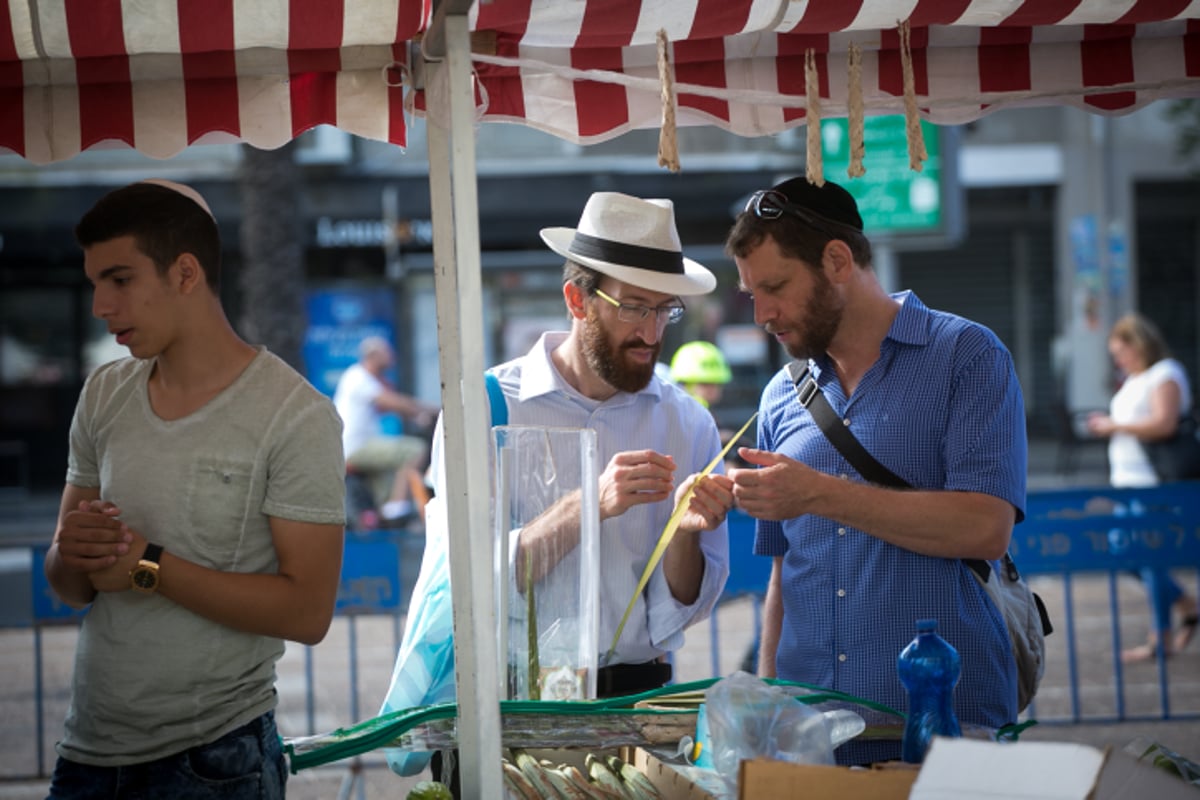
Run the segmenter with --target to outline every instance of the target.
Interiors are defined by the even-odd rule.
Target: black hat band
[[[664,273],[683,275],[685,271],[682,253],[623,243],[591,236],[577,231],[569,249],[570,253],[605,262]]]

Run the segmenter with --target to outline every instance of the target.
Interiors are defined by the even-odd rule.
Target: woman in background
[[[1193,398],[1184,368],[1170,354],[1164,339],[1154,324],[1140,314],[1130,313],[1118,320],[1110,331],[1108,348],[1115,366],[1126,377],[1111,400],[1109,414],[1096,414],[1089,418],[1088,427],[1092,434],[1109,438],[1108,453],[1111,485],[1118,488],[1157,486],[1160,481],[1141,443],[1168,438],[1174,434],[1182,415],[1192,407]],[[1173,580],[1166,567],[1146,567],[1138,571],[1149,595],[1154,627],[1146,643],[1123,651],[1122,658],[1126,663],[1155,659],[1159,641],[1166,657],[1180,651],[1189,644],[1200,622],[1196,601]],[[1179,610],[1182,622],[1180,629],[1172,632],[1171,609]]]

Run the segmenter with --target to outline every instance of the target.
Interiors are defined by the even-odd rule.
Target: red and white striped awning
[[[316,125],[329,124],[365,137],[404,145],[403,90],[397,65],[407,63],[410,41],[428,25],[431,0],[185,0],[146,3],[138,0],[8,0],[0,17],[0,145],[38,163],[63,160],[95,145],[119,142],[154,157],[166,158],[195,143],[241,140],[262,148],[276,148]]]
[[[742,135],[771,134],[805,122],[812,92],[823,116],[845,116],[859,86],[865,114],[903,112],[906,66],[919,115],[937,123],[963,123],[1002,107],[1071,103],[1099,113],[1126,113],[1158,98],[1200,95],[1200,0],[609,0],[490,0],[471,9],[471,28],[477,32],[477,100],[481,120],[520,122],[583,144],[600,141],[634,128],[659,128],[664,112],[660,75],[672,75],[677,125],[716,125]],[[155,157],[168,157],[192,143],[233,139],[271,148],[320,123],[369,138],[405,145],[405,109],[426,114],[424,93],[411,84],[412,43],[431,25],[431,0],[181,0],[151,4],[134,0],[9,0],[0,21],[0,145],[38,163],[62,160],[95,145],[119,142]],[[664,31],[670,72],[660,73],[658,32]],[[862,61],[852,81],[847,56],[860,48]],[[900,22],[910,29],[910,51],[901,50]],[[804,70],[808,52],[816,72]]]

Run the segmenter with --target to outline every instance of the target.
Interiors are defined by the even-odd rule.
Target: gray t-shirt
[[[339,421],[330,402],[280,359],[262,348],[235,382],[199,410],[179,420],[165,421],[152,412],[146,383],[154,362],[128,358],[99,367],[86,381],[72,422],[67,483],[82,487],[99,487],[101,499],[116,503],[126,524],[180,557],[220,571],[271,573],[278,567],[270,530],[269,517],[324,524],[344,523],[344,470]],[[114,766],[157,759],[215,739],[276,706],[275,663],[285,650],[282,639],[240,632],[201,617],[157,594],[99,593],[83,620],[77,647],[71,702],[58,754],[80,763]]]

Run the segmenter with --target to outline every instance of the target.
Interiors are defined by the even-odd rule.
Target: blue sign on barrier
[[[45,575],[44,566],[48,545],[38,545],[31,548],[32,555],[31,574],[32,604],[32,616],[34,625],[53,623],[78,623],[87,612],[88,608],[77,610],[61,601],[50,585]]]
[[[400,559],[398,542],[394,538],[347,536],[344,547],[342,568],[335,613],[344,615],[353,614],[392,613],[401,606]]]
[[[348,536],[345,544],[335,614],[392,613],[401,607],[402,598],[399,544],[395,536],[377,535],[369,537]],[[61,601],[45,577],[44,564],[48,545],[32,546],[31,584],[33,624],[64,623],[77,624],[87,612],[88,608],[77,610]]]
[[[1030,493],[1026,520],[1014,529],[1011,549],[1020,569],[1026,573],[1051,573],[1135,568],[1141,566],[1200,566],[1200,486],[1186,483],[1136,489],[1094,489]]]
[[[1010,549],[1022,573],[1029,574],[1131,569],[1142,566],[1187,567],[1200,565],[1200,484],[1193,482],[1138,489],[1075,489],[1029,493],[1026,519],[1014,529]],[[735,508],[727,516],[730,547],[730,575],[723,594],[727,598],[749,593],[764,594],[770,574],[772,559],[752,554],[755,521]]]

